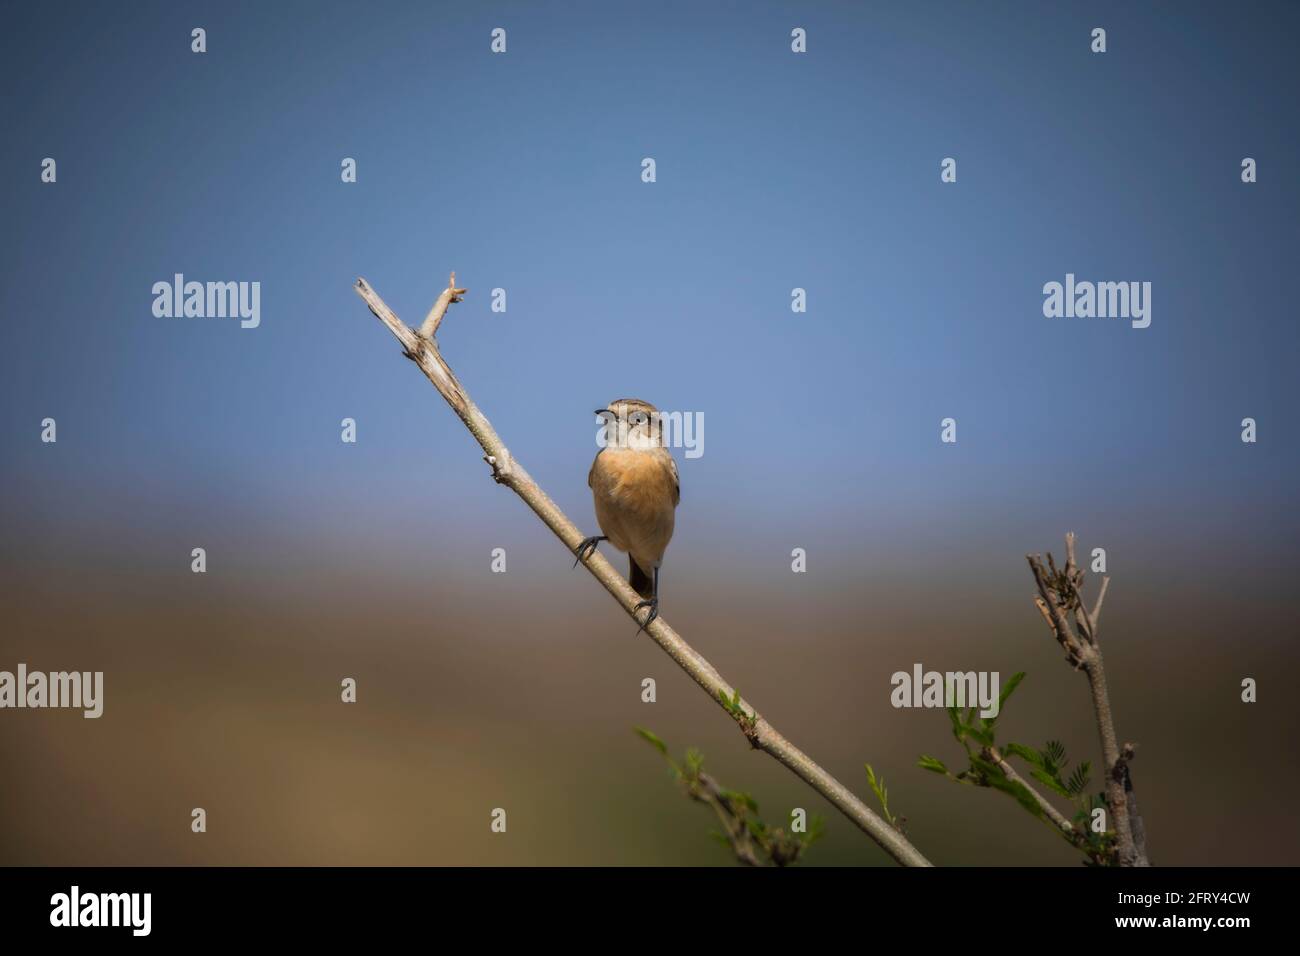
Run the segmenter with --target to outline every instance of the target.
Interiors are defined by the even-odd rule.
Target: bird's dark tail
[[[649,599],[653,597],[653,583],[652,578],[646,575],[641,569],[634,558],[629,555],[630,568],[628,580],[631,586],[642,598]]]

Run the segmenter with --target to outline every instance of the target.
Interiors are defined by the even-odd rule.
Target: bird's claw
[[[637,632],[637,636],[651,624],[659,616],[658,598],[657,597],[640,602],[634,606],[634,613],[643,608],[649,608],[649,612],[645,620],[640,626]]]
[[[607,539],[603,536],[592,536],[584,539],[580,543],[575,552],[577,556],[574,563],[573,567],[575,567],[591,555],[596,550],[598,543]]]

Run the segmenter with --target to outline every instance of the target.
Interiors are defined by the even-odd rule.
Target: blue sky
[[[471,292],[441,333],[445,354],[515,451],[568,507],[583,507],[594,407],[623,394],[706,415],[706,456],[682,464],[685,501],[717,515],[835,528],[847,502],[855,521],[946,503],[948,517],[1048,509],[1060,489],[1083,510],[1123,509],[1164,525],[1212,501],[1228,507],[1244,493],[1281,514],[1294,499],[1294,367],[1298,342],[1290,280],[1298,209],[1289,39],[1296,9],[1279,7],[1272,31],[1218,5],[1109,5],[484,4],[279,5],[140,5],[128,22],[110,7],[65,5],[11,32],[3,68],[10,101],[5,167],[3,444],[14,509],[59,495],[100,511],[121,497],[219,516],[225,507],[285,512],[294,501],[306,526],[358,507],[419,487],[453,502],[482,484],[467,439],[349,288],[363,274],[408,323],[418,323],[453,267]],[[1153,282],[1153,325],[1043,318],[1041,286],[1065,277]],[[152,316],[152,284],[179,271],[191,279],[261,281],[262,326]],[[45,415],[59,420],[58,464],[34,438]],[[340,447],[338,422],[358,419],[359,446]],[[1242,446],[1239,420],[1257,418],[1261,443]],[[958,420],[958,446],[938,443],[939,420]],[[449,509],[452,518],[481,521],[496,505]],[[39,183],[42,157],[58,158],[58,184]],[[1241,157],[1259,160],[1260,182],[1240,183]],[[1089,30],[1107,27],[1109,52],[1090,53]],[[809,53],[790,53],[791,27],[807,28]],[[207,28],[208,53],[190,53],[189,30]],[[939,162],[957,158],[958,183],[939,183]],[[342,157],[358,160],[358,183],[340,183]],[[489,32],[507,29],[508,53],[489,53]],[[808,313],[790,312],[791,288],[807,289]],[[507,289],[508,312],[488,311],[493,287]],[[640,182],[644,156],[656,158],[658,182]]]

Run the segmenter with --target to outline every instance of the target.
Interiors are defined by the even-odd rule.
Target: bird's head
[[[641,449],[663,446],[662,424],[659,412],[653,405],[638,399],[625,398],[612,401],[607,408],[595,410],[595,414],[601,418],[605,426],[606,447]]]

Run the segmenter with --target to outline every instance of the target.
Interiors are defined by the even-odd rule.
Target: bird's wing
[[[673,480],[673,500],[674,506],[678,505],[680,501],[680,481],[678,469],[674,459],[670,453],[666,453]]]

